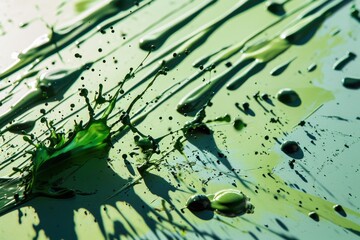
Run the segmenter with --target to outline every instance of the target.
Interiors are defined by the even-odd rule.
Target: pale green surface
[[[241,131],[235,131],[231,124],[216,122],[207,124],[214,132],[213,138],[206,136],[185,142],[184,153],[186,157],[175,150],[162,165],[161,171],[153,170],[144,176],[143,182],[108,200],[118,190],[127,183],[128,177],[137,177],[136,163],[142,156],[139,150],[134,150],[133,133],[121,134],[108,154],[102,161],[94,159],[65,181],[63,185],[96,195],[79,195],[72,199],[59,199],[37,198],[26,203],[20,208],[0,217],[0,239],[25,239],[32,238],[99,239],[122,235],[127,238],[166,238],[166,234],[189,239],[218,237],[222,239],[254,239],[253,234],[260,239],[280,239],[284,237],[303,239],[354,239],[358,236],[339,227],[353,221],[359,232],[359,202],[360,192],[356,184],[359,180],[359,156],[360,114],[356,103],[360,101],[359,91],[342,88],[341,81],[343,77],[360,77],[359,56],[340,72],[332,69],[334,62],[349,50],[359,55],[357,38],[360,34],[360,24],[349,16],[350,3],[325,21],[311,41],[303,45],[291,46],[288,51],[269,62],[262,71],[252,77],[236,91],[229,91],[224,88],[212,99],[213,106],[206,109],[206,121],[229,113],[233,120],[240,117],[248,126]],[[73,121],[88,121],[88,113],[85,107],[80,113],[73,113],[85,104],[83,98],[78,96],[78,89],[83,85],[90,90],[90,99],[94,96],[99,83],[103,83],[105,92],[116,85],[128,72],[129,68],[138,66],[147,53],[138,48],[138,40],[147,32],[152,32],[147,27],[169,12],[180,8],[159,26],[197,6],[199,0],[183,6],[186,1],[173,1],[157,0],[134,15],[115,24],[113,33],[108,28],[105,35],[98,33],[88,39],[78,50],[74,43],[60,52],[63,62],[56,53],[39,65],[37,69],[50,69],[73,68],[98,59],[124,42],[122,34],[130,38],[139,33],[137,37],[115,51],[105,58],[106,63],[100,61],[91,66],[95,70],[82,73],[84,80],[78,79],[64,95],[64,100],[51,102],[34,107],[23,119],[33,120],[41,116],[40,109],[55,109],[46,116],[56,123],[64,119],[58,126],[67,130],[73,128]],[[66,4],[62,13],[55,16],[56,9],[60,2],[52,1],[0,1],[0,23],[6,33],[0,37],[1,54],[0,63],[1,70],[14,62],[10,57],[12,52],[24,49],[37,37],[48,30],[44,22],[51,25],[74,18],[73,1]],[[169,86],[190,76],[199,70],[191,67],[199,58],[240,41],[279,18],[266,12],[263,3],[258,6],[235,17],[214,32],[210,38],[166,76],[159,77],[155,84],[133,108],[138,109]],[[197,217],[186,209],[184,214],[180,211],[190,196],[205,189],[205,194],[214,193],[223,189],[235,188],[234,184],[250,198],[255,207],[254,214],[231,218],[204,213]],[[200,78],[173,96],[152,113],[139,126],[139,130],[156,138],[168,133],[168,127],[177,130],[192,118],[183,116],[176,112],[176,107],[182,97],[202,83]],[[145,61],[145,65],[164,49],[229,9],[239,1],[219,1],[196,17],[191,23],[180,29]],[[296,161],[295,168],[309,182],[304,182],[288,165],[290,158],[280,151],[280,146],[272,138],[298,141],[304,152],[304,158]],[[285,88],[291,88],[297,90],[303,104],[296,108],[288,107],[273,98],[279,90]],[[21,137],[5,132],[4,139],[11,140],[1,147],[1,158],[5,159],[28,145]],[[257,91],[269,93],[275,108],[261,100],[264,106],[279,116],[284,125],[268,123],[271,117],[252,97]],[[0,93],[0,98],[11,96],[0,108],[0,113],[4,112],[27,91],[27,86],[23,83],[10,96],[7,89]],[[269,74],[274,67],[281,65],[293,57],[297,57],[282,74],[276,77]],[[145,88],[144,84],[119,102],[117,106],[126,109],[133,98]],[[242,113],[233,103],[248,101],[255,117]],[[142,78],[153,66],[141,71],[124,87],[125,91]],[[283,29],[289,21],[284,21],[267,33],[261,34],[255,42]],[[168,136],[160,145],[160,151],[170,151],[175,140]],[[206,73],[203,77],[208,81],[227,69],[222,62],[216,69],[216,73]],[[333,203],[342,205],[347,213],[347,218],[342,217],[332,210]],[[33,133],[39,137],[47,128],[37,120]],[[21,30],[17,25],[21,22],[28,21],[37,16],[43,16],[44,21],[36,20]],[[313,126],[294,127],[321,105],[325,104],[306,120]],[[319,208],[320,222],[315,222],[306,214]],[[304,2],[292,0],[286,6],[290,11]],[[284,182],[295,184],[308,193],[285,186]],[[219,150],[226,155],[228,159],[220,159],[223,164],[217,164]],[[0,172],[3,177],[12,172],[9,166]],[[307,73],[307,68],[314,63],[318,64],[316,70]],[[316,137],[315,145],[311,143],[306,131]],[[126,164],[121,155],[126,153],[131,164]],[[106,158],[112,159],[112,168],[107,167]],[[178,180],[174,179],[170,171],[177,171]],[[203,180],[213,177],[205,186],[199,180]],[[337,36],[330,35],[335,29],[341,29]],[[228,60],[234,63],[240,56],[236,55]],[[231,172],[232,168],[241,169],[238,175]],[[20,164],[26,158],[20,158],[12,166]],[[303,208],[297,208],[299,199],[303,202]],[[327,116],[338,116],[347,120],[339,120]],[[73,56],[78,52],[84,57],[80,59]],[[291,194],[275,192],[280,188]],[[205,166],[193,156],[199,155]],[[263,140],[266,135],[270,135],[270,141]],[[133,151],[141,155],[128,156]],[[1,87],[6,85],[6,80],[2,80]],[[88,35],[83,35],[79,40],[86,39]],[[25,81],[35,81],[33,76]],[[159,216],[163,217],[162,222],[157,221]],[[191,170],[188,162],[194,163]],[[72,102],[76,108],[70,110]],[[119,61],[113,64],[113,57]],[[281,227],[279,220],[287,227]],[[184,232],[180,226],[187,226]],[[247,181],[248,189],[242,182]],[[259,194],[254,192],[257,185]],[[276,194],[280,200],[273,199]],[[176,139],[180,132],[173,135]],[[273,180],[269,175],[272,171]],[[175,210],[168,211],[173,206]]]

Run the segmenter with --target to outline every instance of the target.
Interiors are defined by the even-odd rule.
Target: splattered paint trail
[[[99,239],[138,238],[201,238],[218,239],[240,237],[254,239],[308,239],[316,237],[330,239],[353,239],[360,235],[359,193],[352,183],[359,181],[359,163],[355,161],[360,144],[359,119],[360,113],[353,104],[359,100],[358,40],[359,32],[358,1],[343,0],[223,1],[183,1],[147,0],[139,1],[101,0],[81,1],[60,1],[18,4],[7,0],[0,3],[4,18],[0,20],[0,45],[5,46],[0,61],[0,142],[1,148],[0,175],[0,235],[9,238],[70,239],[95,237]]]

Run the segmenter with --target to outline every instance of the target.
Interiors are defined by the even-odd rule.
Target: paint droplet
[[[289,106],[296,107],[301,105],[301,100],[299,96],[294,90],[285,88],[287,89],[285,89],[280,90],[277,94],[277,99],[281,102]]]
[[[242,130],[245,126],[246,128],[246,124],[240,119],[236,119],[233,124],[233,127],[238,131]]]
[[[265,93],[263,94],[262,94],[261,98],[266,101],[269,100],[269,95]]]
[[[268,11],[274,14],[278,15],[282,15],[286,12],[285,11],[283,7],[283,5],[284,4],[273,1],[267,1],[266,3],[266,7]]]
[[[360,16],[359,11],[356,7],[354,3],[354,6],[353,4],[350,10],[350,15],[355,19],[358,21],[360,21]]]
[[[360,79],[358,78],[357,78],[346,77],[342,79],[342,83],[344,87],[351,89],[359,89],[360,87]]]
[[[14,133],[21,134],[30,132],[34,127],[35,125],[35,121],[27,121],[23,122],[15,123],[7,127],[7,131]]]
[[[341,205],[337,204],[333,206],[333,209],[342,216],[344,217],[348,216],[347,215],[345,211]]]
[[[317,222],[321,219],[319,219],[319,215],[315,212],[311,212],[307,215],[315,221]]]
[[[294,141],[288,141],[284,142],[281,146],[281,149],[284,153],[289,154],[293,154],[299,151],[300,150],[300,146]]]
[[[244,102],[242,105],[242,106],[245,111],[248,110],[249,110],[249,106],[250,106],[248,102]]]
[[[316,64],[312,64],[307,68],[308,72],[310,72],[314,71],[317,67],[317,65]]]
[[[339,71],[343,69],[347,64],[356,58],[356,54],[351,52],[348,52],[345,56],[341,57],[338,61],[336,61],[333,67],[333,69]]]
[[[194,212],[203,211],[209,209],[210,209],[211,202],[207,196],[200,194],[196,195],[194,195],[190,197],[187,201],[186,206],[189,210]]]
[[[222,215],[229,217],[233,217],[241,215],[247,213],[254,213],[254,205],[252,205],[249,198],[244,194],[241,191],[233,189],[227,189],[217,192],[213,197],[210,195],[207,197],[212,198],[211,203],[211,208],[216,212]]]

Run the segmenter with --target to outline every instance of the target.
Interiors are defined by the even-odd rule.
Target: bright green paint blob
[[[74,190],[62,188],[59,184],[59,180],[66,176],[69,171],[79,168],[91,159],[99,158],[108,152],[111,146],[111,127],[107,125],[107,119],[115,106],[118,95],[121,89],[122,84],[115,94],[108,102],[108,106],[99,120],[94,118],[94,111],[87,96],[87,89],[82,89],[80,95],[84,97],[90,114],[90,119],[84,126],[81,122],[75,124],[73,132],[67,136],[61,132],[57,132],[51,121],[49,123],[45,118],[41,118],[41,122],[46,124],[50,132],[50,136],[44,140],[34,144],[34,140],[28,136],[23,136],[24,140],[28,142],[36,148],[31,153],[30,164],[21,169],[16,170],[17,172],[24,173],[24,176],[19,178],[12,178],[1,185],[2,192],[6,191],[11,193],[16,199],[7,199],[1,202],[0,209],[3,212],[10,208],[15,206],[20,202],[26,201],[36,196],[40,195],[59,198],[67,198],[76,195]],[[102,98],[100,93],[95,101],[97,105],[99,103],[98,99]]]
[[[240,191],[239,190],[229,189],[225,189],[227,190],[222,190],[216,193],[215,194],[212,198],[211,203],[211,208],[217,212],[218,213],[225,216],[232,217],[233,217],[247,213],[254,213],[254,207],[249,200],[250,200],[247,196]],[[208,197],[211,199],[211,196]]]
[[[29,171],[30,173],[26,183],[25,195],[38,194],[55,197],[72,196],[68,190],[54,188],[54,184],[63,171],[74,166],[82,166],[87,160],[95,157],[107,152],[111,146],[110,141],[110,129],[106,121],[108,116],[115,106],[115,102],[117,94],[112,98],[102,118],[95,120],[91,114],[89,122],[83,127],[81,123],[75,125],[74,132],[68,139],[64,133],[57,133],[51,123],[49,123],[44,119],[41,120],[46,123],[51,133],[47,140],[51,143],[47,147],[45,141],[35,144],[36,149],[32,154],[31,163]],[[85,95],[87,104],[89,101]],[[87,106],[92,109],[90,105]],[[26,137],[25,140],[29,141]]]

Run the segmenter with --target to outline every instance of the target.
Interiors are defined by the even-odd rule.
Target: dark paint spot
[[[296,159],[302,159],[304,156],[304,154],[302,150],[298,144],[297,142],[293,141],[285,141],[281,146],[281,151],[282,151],[289,156]]]
[[[315,212],[311,212],[307,215],[314,220],[314,221],[319,222],[320,219],[318,214]]]
[[[307,68],[308,72],[310,72],[314,71],[317,67],[317,65],[316,64],[312,64]]]
[[[281,89],[277,94],[277,99],[281,102],[289,106],[293,107],[297,107],[301,105],[301,100],[299,96],[294,90],[290,89]]]
[[[209,209],[210,209],[211,203],[209,199],[206,195],[196,195],[189,198],[186,204],[186,206],[189,210],[194,212],[203,211]]]
[[[287,141],[282,144],[281,149],[284,153],[288,154],[292,154],[297,152],[298,150],[299,152],[300,146],[294,141]]]
[[[309,182],[307,180],[299,171],[295,170],[295,172],[305,183]]]
[[[233,124],[234,128],[238,131],[242,130],[245,126],[246,128],[246,124],[240,119],[236,119]]]
[[[268,11],[272,13],[277,15],[281,15],[285,14],[285,11],[282,3],[278,3],[273,1],[267,1],[266,3],[266,7]]]
[[[352,89],[359,89],[360,87],[360,78],[356,78],[346,77],[342,79],[342,83],[345,88]]]
[[[344,217],[348,216],[347,215],[345,211],[341,205],[337,204],[333,206],[333,209],[342,216]]]

